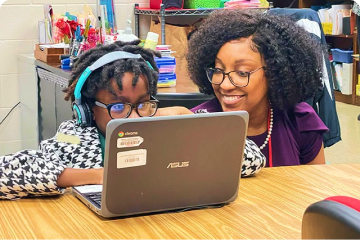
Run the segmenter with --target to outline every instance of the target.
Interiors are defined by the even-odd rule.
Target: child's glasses
[[[110,117],[113,119],[126,118],[130,116],[130,115],[134,108],[140,117],[149,117],[154,116],[157,111],[159,105],[159,101],[153,97],[151,97],[151,100],[137,103],[136,104],[126,103],[120,103],[122,102],[117,103],[105,104],[101,102],[97,101],[95,101],[95,105],[107,109]]]

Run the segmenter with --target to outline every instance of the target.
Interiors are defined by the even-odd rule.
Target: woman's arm
[[[311,162],[307,163],[307,165],[323,164],[325,164],[325,159],[324,148],[323,143],[320,149],[320,150],[317,155]]]

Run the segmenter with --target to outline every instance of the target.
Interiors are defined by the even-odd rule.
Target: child
[[[60,126],[56,135],[52,138],[41,142],[38,150],[25,150],[5,156],[0,157],[0,199],[15,199],[27,196],[54,195],[63,193],[66,187],[89,184],[102,184],[103,174],[103,165],[106,125],[112,118],[143,117],[177,114],[190,114],[191,112],[184,107],[158,109],[158,102],[154,97],[157,90],[158,69],[154,61],[154,55],[159,56],[157,52],[138,47],[139,41],[128,43],[119,42],[105,46],[99,46],[86,52],[75,62],[68,88],[64,90],[65,94],[65,100],[71,100],[75,119],[63,122]],[[254,165],[259,169],[263,166],[264,160],[258,148],[245,148],[245,158]]]

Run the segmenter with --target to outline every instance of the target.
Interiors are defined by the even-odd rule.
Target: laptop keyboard
[[[94,205],[100,209],[101,207],[101,200],[102,192],[98,192],[96,193],[89,193],[85,194],[88,199],[92,202],[94,203]]]

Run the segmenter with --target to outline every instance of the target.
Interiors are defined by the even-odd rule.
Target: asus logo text
[[[189,162],[175,162],[173,163],[168,163],[170,164],[166,167],[169,168],[178,168],[187,167],[189,166]]]

